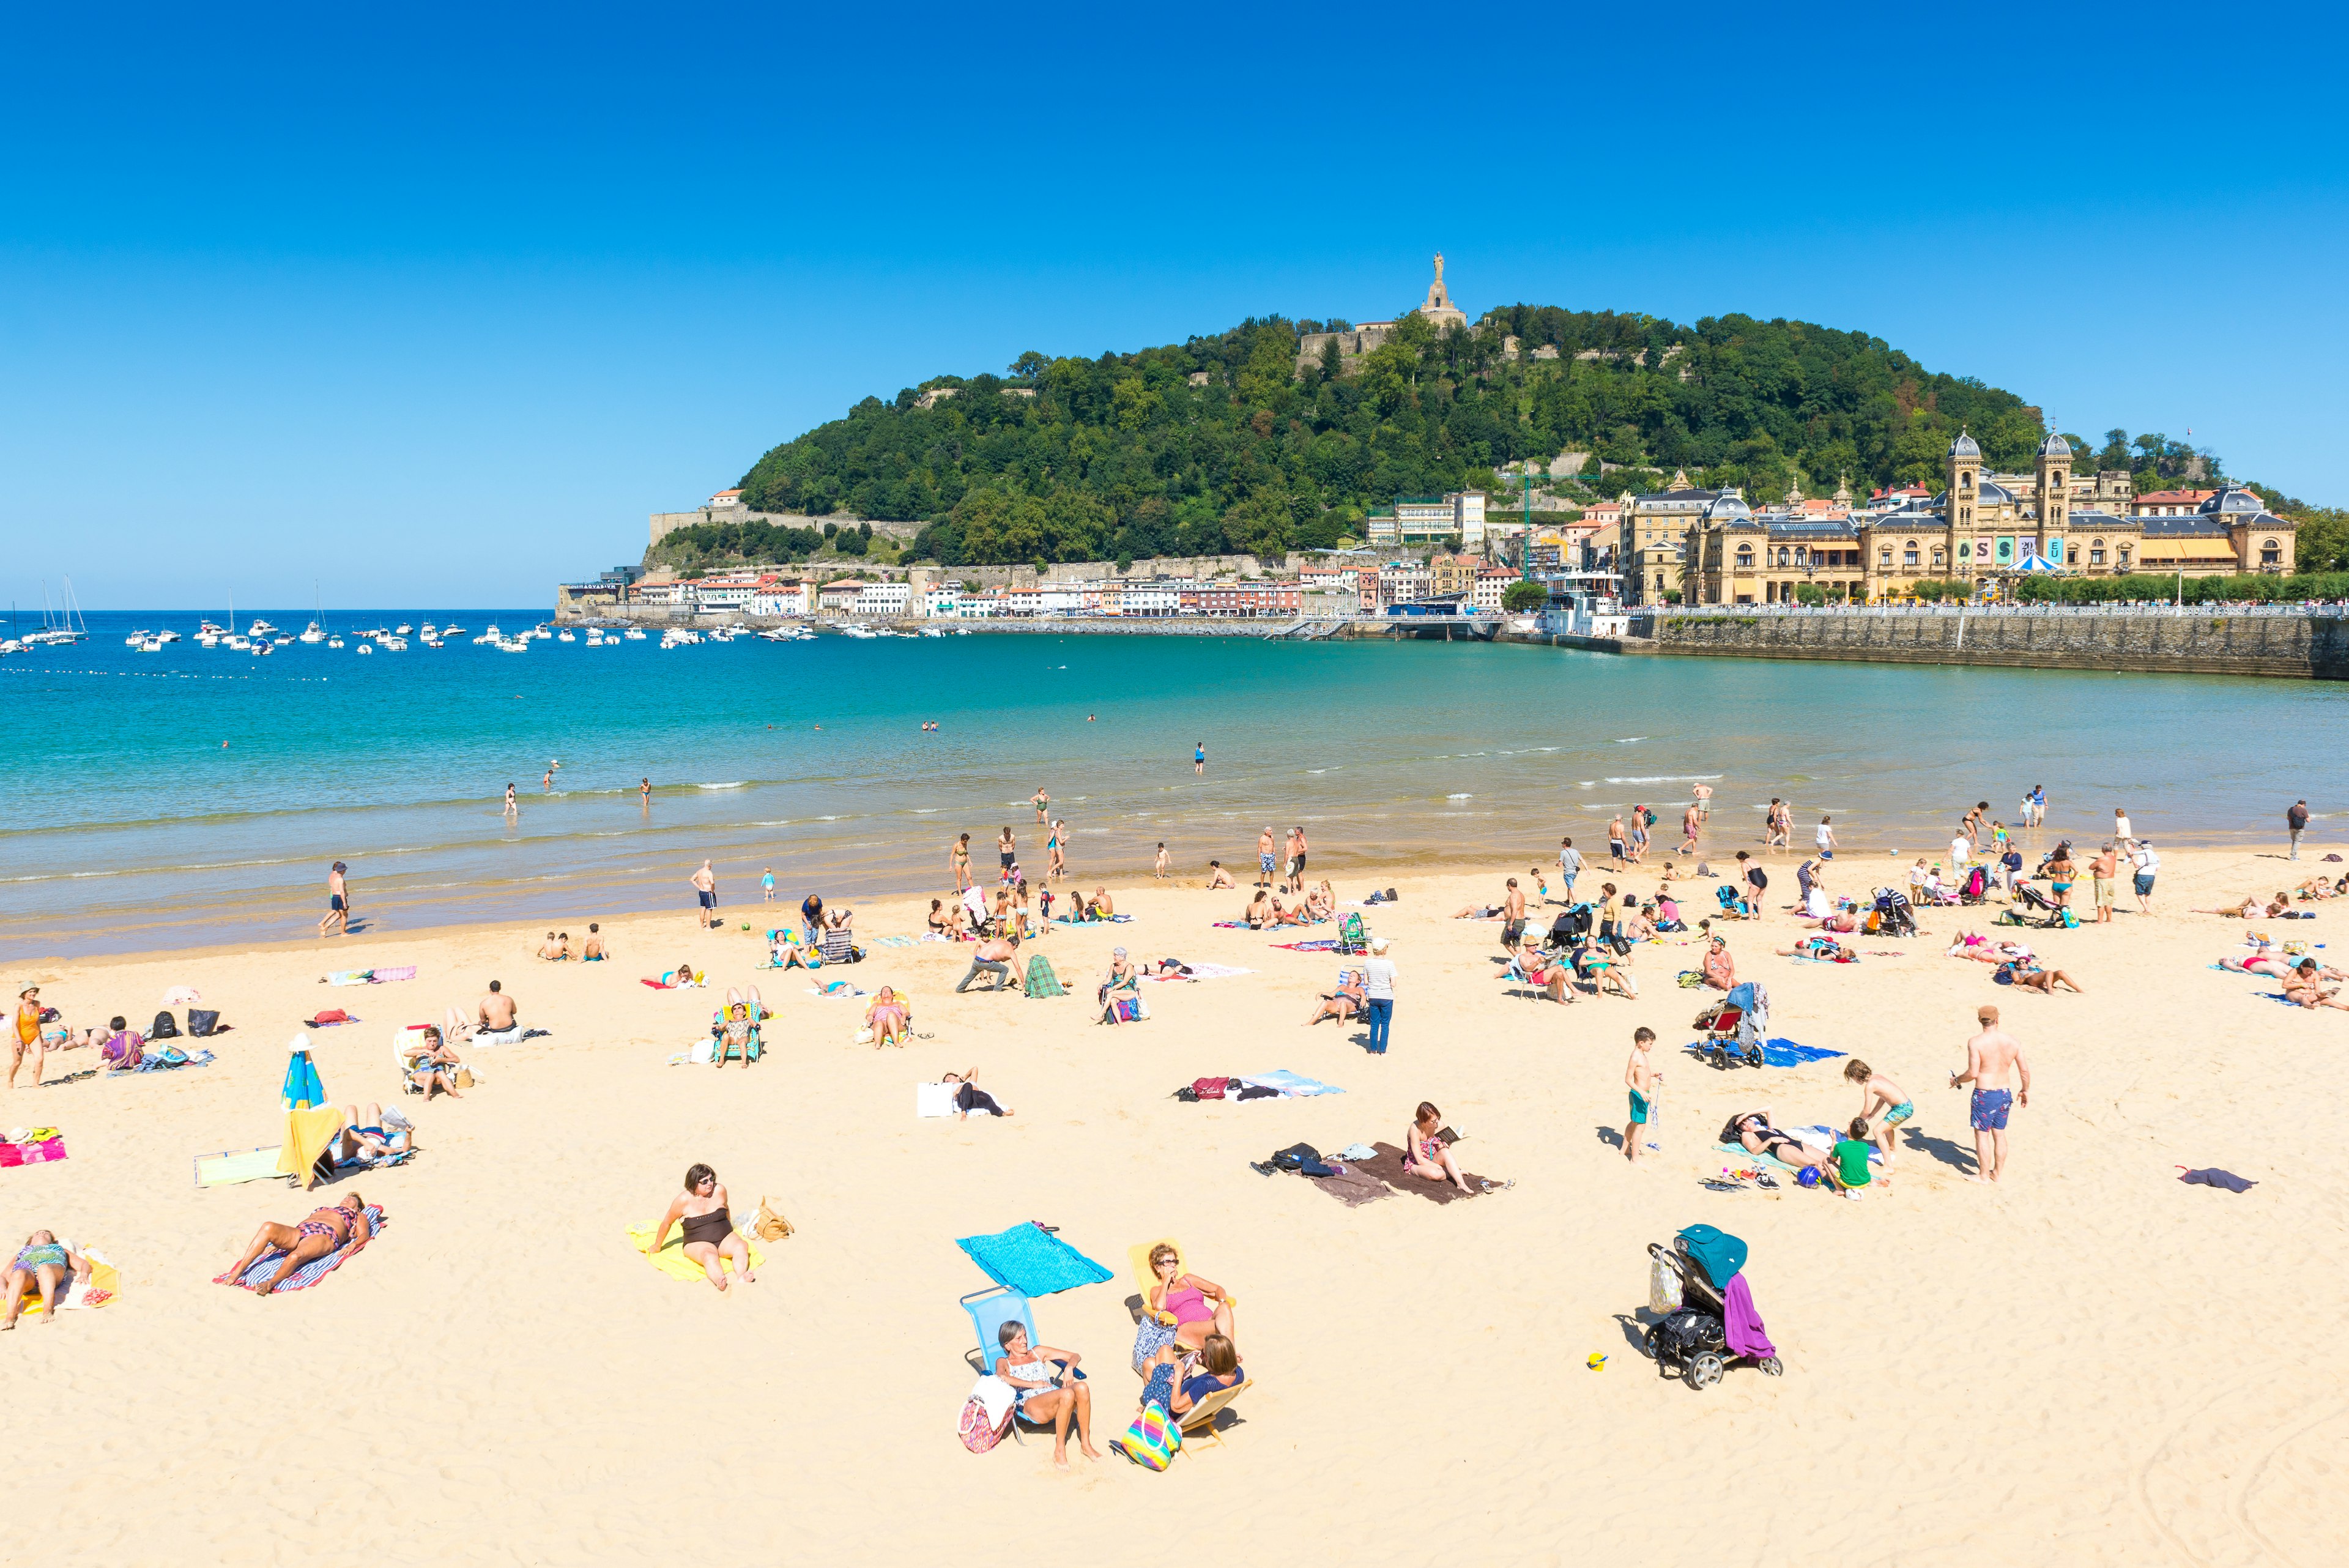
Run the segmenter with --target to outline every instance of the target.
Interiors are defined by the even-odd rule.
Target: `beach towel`
[[[283,1108],[290,1111],[325,1105],[326,1098],[322,1082],[308,1051],[306,1039],[298,1036],[292,1045],[282,1091]]]
[[[352,1256],[357,1244],[355,1238],[335,1251],[302,1265],[275,1288],[280,1292],[305,1289],[316,1284]],[[213,1278],[215,1283],[249,1289],[268,1280],[286,1254],[274,1248],[268,1249],[240,1276],[232,1277],[227,1272]],[[362,1211],[371,1225],[371,1240],[380,1236],[388,1221],[380,1206],[367,1204]]]
[[[1764,1043],[1763,1051],[1764,1064],[1774,1066],[1789,1066],[1844,1056],[1845,1053],[1824,1048],[1806,1046],[1783,1037],[1773,1037]]]
[[[1271,1088],[1286,1096],[1306,1097],[1346,1093],[1343,1089],[1281,1068],[1270,1073],[1247,1076],[1240,1079],[1243,1084]]]
[[[657,1254],[648,1255],[652,1265],[665,1274],[680,1281],[707,1282],[707,1274],[701,1265],[683,1253],[684,1239],[681,1229],[674,1229]],[[626,1233],[635,1249],[644,1255],[650,1243],[655,1225],[650,1222],[627,1227]],[[738,1225],[735,1234],[742,1234],[753,1269],[764,1267],[767,1260],[751,1238],[740,1231]],[[719,1262],[721,1272],[733,1272],[733,1262],[721,1254]]]
[[[912,946],[923,939],[913,936],[896,935],[875,939],[871,945],[876,948],[900,948]]]
[[[1059,997],[1067,994],[1065,988],[1059,980],[1049,960],[1040,952],[1030,957],[1023,987],[1024,995],[1030,999]]]
[[[201,1003],[201,994],[194,988],[184,986],[174,986],[164,993],[161,1005],[166,1008],[179,1008]]]
[[[1340,943],[1336,939],[1314,939],[1298,942],[1277,942],[1269,945],[1276,949],[1303,952],[1328,952],[1339,950]]]
[[[824,997],[851,999],[864,997],[867,993],[846,980],[834,980],[807,988],[809,994]]]
[[[1723,1143],[1713,1146],[1716,1152],[1749,1165],[1759,1164],[1792,1173],[1796,1168],[1771,1155],[1756,1153],[1746,1149],[1740,1144]]]
[[[385,983],[412,980],[418,972],[417,966],[336,971],[325,978],[325,982],[337,986],[346,986]]]
[[[140,1073],[171,1070],[185,1067],[198,1067],[211,1064],[217,1059],[211,1051],[202,1051],[192,1054],[184,1053],[171,1047],[160,1051],[151,1051],[130,1070]]]
[[[1464,1193],[1448,1179],[1433,1180],[1410,1174],[1404,1168],[1402,1151],[1389,1143],[1374,1143],[1375,1158],[1352,1167],[1378,1179],[1395,1190],[1414,1194],[1441,1204],[1464,1199],[1475,1193]],[[1504,1185],[1464,1170],[1462,1176],[1477,1191],[1500,1189]]]
[[[326,1028],[364,1022],[359,1018],[339,1009],[332,1010],[322,1010],[310,1018],[299,1021],[299,1026],[305,1029]]]
[[[265,1146],[240,1151],[225,1151],[194,1157],[195,1185],[201,1189],[278,1178],[282,1146]]]
[[[1249,929],[1247,921],[1243,920],[1213,922],[1213,929]]]
[[[2185,1184],[2196,1184],[2222,1189],[2238,1193],[2248,1191],[2256,1183],[2220,1168],[2189,1169],[2180,1167],[2183,1173],[2178,1179]]]
[[[1723,1290],[1725,1312],[1723,1324],[1728,1346],[1734,1355],[1759,1358],[1776,1355],[1752,1299],[1750,1289],[1741,1272],[1733,1275]]]
[[[996,1282],[1019,1294],[1032,1298],[1112,1279],[1112,1272],[1030,1221],[995,1234],[958,1238],[956,1244]]]
[[[1085,919],[1071,916],[1055,917],[1052,923],[1070,925],[1084,925],[1106,923],[1126,923],[1132,921],[1133,916],[1125,914],[1114,914],[1110,916]]]
[[[1330,1176],[1307,1178],[1314,1188],[1330,1195],[1350,1210],[1392,1196],[1392,1189],[1376,1177],[1348,1166],[1333,1167]]]
[[[1162,982],[1235,977],[1247,974],[1253,971],[1242,967],[1201,962],[1186,965],[1189,973],[1171,972],[1142,974],[1139,978],[1144,981]]]
[[[53,1135],[44,1138],[27,1138],[22,1141],[0,1142],[0,1168],[16,1167],[63,1160],[68,1157],[60,1135]]]

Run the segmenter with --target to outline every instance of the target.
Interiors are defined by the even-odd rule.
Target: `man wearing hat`
[[[1389,938],[1374,937],[1371,943],[1371,955],[1364,964],[1364,994],[1370,1032],[1369,1051],[1374,1054],[1387,1054],[1394,996],[1396,965],[1386,956],[1391,946]]]
[[[33,1053],[33,1085],[38,1087],[42,1082],[47,1046],[41,1029],[41,1008],[38,985],[28,985],[22,989],[11,1043],[12,1055],[8,1084],[14,1089],[17,1072],[28,1049]]]

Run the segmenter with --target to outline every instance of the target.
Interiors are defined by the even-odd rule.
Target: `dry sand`
[[[1671,982],[1694,950],[1640,949],[1641,1000],[1518,1001],[1494,977],[1497,927],[1442,918],[1525,864],[1409,878],[1399,908],[1369,911],[1401,967],[1392,1055],[1369,1059],[1346,1028],[1299,1026],[1338,963],[1209,925],[1243,901],[1186,884],[1120,888],[1131,924],[1058,932],[1041,945],[1081,997],[952,996],[969,950],[916,946],[824,974],[909,989],[926,1040],[885,1053],[852,1044],[862,1005],[810,996],[801,973],[757,974],[754,936],[698,933],[689,913],[606,921],[616,962],[547,966],[528,958],[544,928],[496,928],[59,964],[34,975],[71,1022],[152,1015],[168,986],[193,984],[236,1025],[212,1068],[7,1095],[0,1123],[62,1127],[68,1161],[0,1172],[0,1231],[55,1226],[123,1265],[124,1299],[0,1338],[16,1420],[15,1539],[62,1561],[351,1563],[1358,1561],[1364,1554],[1458,1563],[2340,1563],[2345,1537],[2332,1499],[2349,1404],[2331,1324],[2349,1251],[2339,1105],[2349,1086],[2349,1015],[2284,1008],[2271,982],[2208,971],[2242,927],[2181,910],[2281,882],[2275,857],[2235,850],[2168,857],[2158,917],[2030,938],[2089,987],[2085,997],[2019,995],[1922,940],[1851,968],[1771,959],[1792,919],[1731,928],[1743,972],[1771,985],[1777,1033],[1866,1056],[1918,1101],[1894,1183],[1852,1204],[1813,1191],[1711,1193],[1713,1135],[1730,1111],[1767,1101],[1788,1121],[1846,1120],[1858,1107],[1836,1063],[1721,1075],[1677,1054],[1700,999]],[[971,1334],[956,1298],[987,1283],[952,1239],[1041,1219],[1121,1277],[1038,1303],[1044,1337],[1085,1353],[1104,1445],[1132,1413],[1126,1245],[1174,1232],[1199,1272],[1234,1290],[1250,1389],[1224,1437],[1154,1477],[1112,1458],[1055,1475],[1046,1438],[973,1458],[955,1439]],[[264,1219],[295,1220],[313,1202],[276,1183],[195,1190],[194,1154],[277,1140],[277,1091],[296,1020],[340,1005],[366,1022],[316,1034],[316,1059],[334,1100],[395,1102],[390,1032],[474,999],[495,976],[553,1038],[476,1054],[486,1080],[461,1101],[407,1102],[426,1153],[354,1184],[393,1217],[387,1235],[318,1288],[267,1302],[211,1283]],[[1750,1240],[1748,1275],[1787,1375],[1736,1370],[1707,1394],[1659,1379],[1633,1347],[1651,1241],[1706,1220]],[[1406,1196],[1349,1210],[1300,1179],[1248,1168],[1278,1146],[1395,1139],[1423,1096],[1469,1135],[1465,1162],[1516,1189],[1444,1208]],[[727,1295],[659,1276],[622,1235],[659,1212],[693,1160],[713,1163],[744,1213],[768,1194],[798,1227],[756,1284]],[[2037,1070],[2005,1186],[1971,1186],[1964,1093],[1943,1087],[1980,1002],[2000,1002]],[[771,1056],[750,1072],[663,1064],[704,1028],[719,992],[653,992],[636,982],[688,953],[722,985],[765,981]],[[1148,988],[1154,1020],[1114,1031],[1088,1024],[1090,983],[1112,945],[1249,967],[1247,977]],[[1666,1046],[1661,1159],[1635,1171],[1613,1149],[1630,1033],[1645,1023]],[[1190,1106],[1168,1096],[1193,1077],[1286,1066],[1345,1086],[1335,1098]],[[974,1064],[1015,1120],[916,1121],[912,1084]],[[417,981],[361,990],[318,985],[327,968],[416,963]],[[2178,1164],[2223,1166],[2261,1183],[2246,1196],[2179,1185]],[[915,903],[863,909],[866,935],[917,929]],[[2349,928],[2344,903],[2283,931],[2314,940]],[[1904,862],[1847,860],[1838,887]]]

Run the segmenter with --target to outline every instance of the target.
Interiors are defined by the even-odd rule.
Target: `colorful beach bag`
[[[1164,1406],[1154,1402],[1144,1406],[1125,1433],[1111,1445],[1134,1464],[1157,1473],[1166,1470],[1182,1446],[1182,1438],[1178,1426]]]
[[[1009,1428],[1012,1417],[1008,1409],[1000,1424],[991,1423],[986,1403],[975,1395],[967,1400],[960,1417],[958,1434],[967,1449],[976,1454],[988,1452],[999,1443]]]

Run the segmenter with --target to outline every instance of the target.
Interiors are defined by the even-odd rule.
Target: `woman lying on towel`
[[[32,1232],[0,1280],[7,1299],[5,1321],[0,1323],[0,1330],[14,1330],[28,1293],[36,1293],[42,1303],[42,1323],[54,1324],[58,1315],[58,1304],[68,1281],[87,1282],[93,1268],[89,1259],[71,1251],[47,1229]]]
[[[1000,1105],[987,1092],[978,1087],[975,1082],[975,1068],[960,1074],[948,1073],[941,1080],[942,1084],[954,1085],[957,1121],[967,1120],[969,1114],[976,1109],[998,1117],[1010,1117],[1013,1114],[1012,1110]]]
[[[386,1113],[378,1104],[369,1103],[363,1121],[356,1106],[345,1106],[345,1126],[332,1147],[336,1165],[374,1166],[392,1162],[413,1151],[413,1126],[397,1112]]]
[[[1476,1189],[1470,1187],[1445,1141],[1439,1136],[1442,1121],[1440,1111],[1430,1102],[1422,1102],[1403,1139],[1403,1162],[1405,1170],[1415,1177],[1439,1181],[1450,1180],[1464,1193],[1474,1195]]]
[[[1830,1158],[1826,1152],[1807,1146],[1775,1127],[1770,1122],[1770,1108],[1766,1106],[1733,1117],[1723,1129],[1722,1142],[1737,1144],[1750,1152],[1768,1155],[1791,1167],[1825,1167]]]
[[[1323,996],[1316,1011],[1306,1022],[1308,1027],[1326,1018],[1333,1018],[1342,1023],[1361,1015],[1365,1004],[1362,978],[1360,971],[1347,970],[1340,971],[1336,991]]]
[[[1234,1338],[1234,1301],[1223,1288],[1201,1277],[1184,1272],[1179,1252],[1172,1244],[1162,1242],[1152,1250],[1149,1262],[1155,1282],[1145,1295],[1145,1308],[1175,1331],[1177,1343],[1186,1351],[1200,1349],[1212,1335],[1220,1335],[1229,1344]]]
[[[880,988],[865,1016],[865,1023],[876,1050],[885,1045],[902,1046],[905,1044],[910,1024],[910,1000],[884,984]]]
[[[335,1206],[318,1208],[295,1228],[266,1221],[260,1226],[249,1249],[225,1278],[237,1281],[268,1249],[280,1249],[285,1253],[274,1273],[253,1289],[256,1296],[271,1294],[285,1279],[304,1265],[351,1243],[354,1254],[371,1240],[371,1226],[364,1213],[364,1199],[356,1190],[347,1193]]]
[[[712,1285],[722,1293],[729,1286],[720,1257],[732,1260],[741,1282],[755,1282],[747,1242],[734,1231],[728,1206],[727,1193],[708,1164],[696,1163],[686,1173],[684,1190],[670,1203],[647,1248],[647,1255],[657,1252],[665,1243],[672,1227],[682,1224],[684,1255],[700,1264]]]

